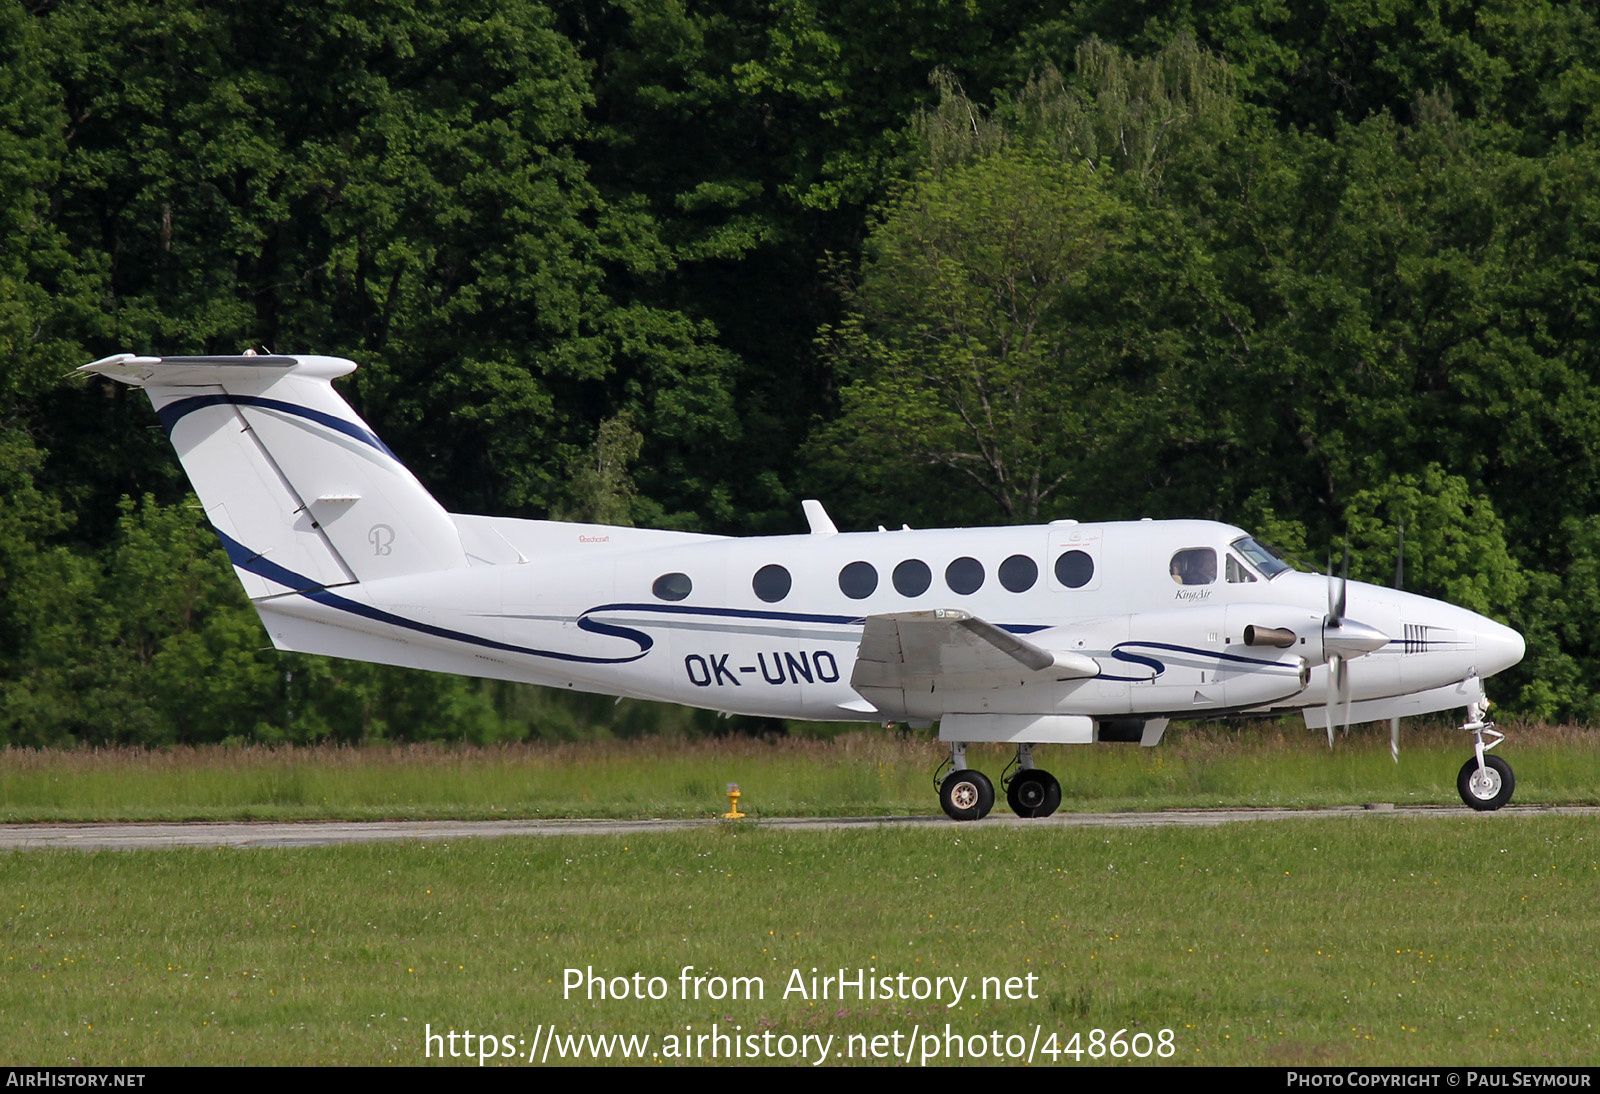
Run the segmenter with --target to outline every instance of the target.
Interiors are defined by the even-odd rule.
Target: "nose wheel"
[[[1511,765],[1499,757],[1486,755],[1487,751],[1499,743],[1505,736],[1494,728],[1495,723],[1486,719],[1488,703],[1485,699],[1482,704],[1469,704],[1467,720],[1461,729],[1474,735],[1476,755],[1465,763],[1458,774],[1458,791],[1464,803],[1476,811],[1495,811],[1510,802],[1515,786],[1515,779]]]
[[[1467,760],[1458,774],[1458,790],[1464,802],[1475,811],[1496,811],[1510,801],[1515,785],[1513,770],[1507,762],[1496,756],[1486,756],[1481,767],[1477,757]]]

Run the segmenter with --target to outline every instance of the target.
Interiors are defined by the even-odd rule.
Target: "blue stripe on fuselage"
[[[638,652],[629,656],[612,658],[588,656],[519,646],[414,620],[343,597],[307,578],[251,552],[218,528],[217,533],[232,563],[239,568],[288,587],[306,598],[340,611],[416,632],[500,651],[584,664],[624,664],[640,659],[654,646],[654,639],[645,633],[629,628],[579,619],[579,628],[590,632],[628,639],[639,647]]]

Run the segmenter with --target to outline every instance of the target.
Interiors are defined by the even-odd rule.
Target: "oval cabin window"
[[[1000,564],[998,573],[999,579],[1004,588],[1014,593],[1025,592],[1033,587],[1038,578],[1038,567],[1033,558],[1025,555],[1013,555]]]
[[[960,595],[970,595],[982,586],[985,575],[983,565],[973,557],[962,557],[951,562],[946,568],[945,579],[948,587],[954,592]]]
[[[897,565],[892,576],[894,586],[897,592],[908,597],[920,596],[927,591],[931,584],[931,570],[925,562],[915,559],[908,559]]]
[[[692,582],[685,573],[669,573],[657,578],[652,587],[653,594],[660,599],[668,601],[681,601],[688,597],[692,590]]]
[[[782,565],[770,564],[757,571],[752,580],[752,588],[758,598],[767,603],[773,603],[783,600],[792,589],[792,578],[790,572]]]
[[[1085,585],[1092,579],[1094,572],[1094,561],[1088,554],[1079,550],[1073,550],[1064,553],[1057,558],[1054,567],[1056,577],[1060,584],[1068,588],[1080,588]]]
[[[853,599],[864,599],[875,591],[878,581],[878,576],[873,566],[865,561],[857,561],[849,564],[842,569],[838,579],[840,590],[847,596]]]

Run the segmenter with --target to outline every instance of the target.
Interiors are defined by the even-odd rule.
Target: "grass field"
[[[216,747],[196,750],[0,751],[0,821],[576,817],[694,817],[726,810],[725,785],[736,781],[744,792],[742,806],[755,815],[928,815],[939,812],[930,778],[944,753],[931,733],[899,734],[873,730],[851,732],[830,740],[725,738],[510,746],[498,748],[427,746],[282,749]],[[1176,727],[1158,749],[1119,745],[1040,748],[1037,760],[1062,781],[1066,810],[1100,811],[1224,805],[1300,807],[1371,802],[1458,805],[1455,775],[1470,752],[1470,737],[1448,729],[1408,730],[1399,765],[1390,761],[1386,728],[1357,730],[1330,752],[1323,737],[1294,722],[1237,729]],[[1506,727],[1510,734],[1498,752],[1515,766],[1519,804],[1600,802],[1600,736],[1570,727]],[[997,781],[1009,753],[999,747],[970,749],[969,761]]]
[[[1147,1034],[1146,1052],[1170,1029],[1174,1062],[1217,1064],[1587,1064],[1600,1057],[1594,1017],[1600,954],[1600,850],[1588,819],[1504,814],[1412,819],[1390,816],[1241,824],[1203,830],[1032,830],[984,826],[793,833],[725,827],[659,835],[239,851],[0,855],[0,1060],[25,1064],[423,1064],[426,1030],[509,1037],[518,1052],[558,1034],[645,1035],[645,1061],[678,1062],[666,1037],[720,1032],[830,1037],[830,1061],[898,1032],[917,1063],[931,1031],[942,1063],[947,1028],[991,1064],[995,1048],[1095,1046],[1093,1030]],[[789,975],[811,971],[963,978],[1034,979],[1032,999],[939,1001],[783,998]],[[591,968],[600,976],[661,976],[663,1000],[562,998],[566,968]],[[681,969],[763,985],[762,999],[682,999]]]
[[[1076,830],[985,825],[795,833],[760,828],[760,815],[935,813],[929,781],[940,751],[930,737],[859,731],[831,740],[739,740],[471,748],[0,752],[0,813],[6,821],[279,817],[708,816],[724,808],[724,783],[739,781],[755,822],[675,833],[304,849],[0,854],[0,1059],[13,1064],[463,1064],[493,1037],[490,1050],[589,1061],[598,1050],[567,1037],[628,1035],[646,1063],[702,1062],[710,1052],[828,1052],[828,1062],[993,1062],[1031,1054],[1034,1064],[1115,1063],[1106,1049],[1132,1047],[1150,1064],[1588,1064],[1600,1057],[1594,1016],[1600,968],[1600,858],[1589,819],[1507,813],[1232,824],[1218,829]],[[1061,776],[1069,810],[1392,802],[1452,804],[1467,738],[1444,730],[1411,732],[1397,767],[1380,735],[1354,733],[1333,752],[1304,729],[1180,730],[1159,750],[1112,746],[1041,750],[1041,763]],[[1516,728],[1501,751],[1516,767],[1520,802],[1595,802],[1596,745],[1581,730]],[[966,978],[962,999],[801,997],[784,989],[815,974]],[[656,983],[661,999],[563,997],[567,968]],[[708,998],[737,976],[761,998]],[[973,749],[973,761],[997,777],[1005,755]],[[976,998],[984,977],[1011,991],[1015,998]]]

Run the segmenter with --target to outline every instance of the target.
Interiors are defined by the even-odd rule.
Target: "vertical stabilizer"
[[[356,368],[349,360],[318,356],[144,357],[123,353],[82,367],[146,390],[208,515],[251,599],[301,590],[465,567],[467,563],[455,524],[444,510],[332,388],[331,380]]]

